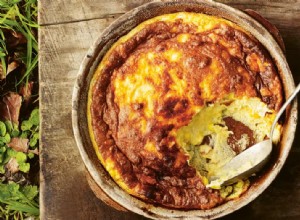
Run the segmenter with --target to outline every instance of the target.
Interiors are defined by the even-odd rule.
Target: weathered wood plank
[[[40,13],[39,23],[42,25],[72,22],[86,20],[90,20],[99,18],[110,17],[116,14],[125,13],[127,9],[126,8],[126,1],[106,0],[99,1],[91,0],[79,1],[81,0],[75,0],[69,1],[65,0],[55,1],[42,0],[38,3],[40,4],[40,8],[39,15]]]
[[[152,0],[103,0],[99,1],[91,0],[87,0],[83,1],[79,0],[66,1],[66,0],[55,1],[39,0],[40,8],[40,16],[39,21],[42,25],[62,23],[72,22],[84,20],[88,20],[109,17],[115,14],[124,13],[144,3],[150,2]],[[272,0],[265,1],[259,0],[242,0],[238,1],[234,0],[217,0],[217,1],[242,9],[250,8],[257,11],[266,17],[272,20],[273,18],[278,20],[280,24],[289,27],[299,25],[297,22],[289,23],[290,19],[295,19],[295,14],[300,12],[300,0],[286,0],[288,1]]]
[[[84,20],[88,20],[100,18],[114,18],[125,12],[143,4],[151,0],[127,0],[123,1],[111,0],[103,0],[99,1],[91,0],[84,0],[86,1],[76,0],[69,1],[63,0],[57,1],[39,0],[39,21],[41,25],[74,22]],[[231,6],[238,8],[242,10],[250,8],[256,11],[262,15],[275,25],[281,32],[288,51],[287,55],[292,71],[296,72],[300,72],[300,63],[296,58],[297,53],[300,49],[300,0],[289,0],[285,1],[275,0],[270,0],[266,1],[262,0],[242,0],[238,1],[234,0],[216,0],[219,2],[225,3]],[[300,82],[300,77],[296,75],[296,81]]]
[[[41,144],[41,219],[121,219],[141,219],[137,215],[118,212],[107,206],[97,199],[89,188],[85,176],[85,169],[75,143],[73,136],[71,120],[71,99],[74,82],[81,62],[90,45],[97,37],[100,31],[111,22],[111,19],[102,19],[83,22],[45,27],[40,27],[40,82],[41,122],[42,137]]]

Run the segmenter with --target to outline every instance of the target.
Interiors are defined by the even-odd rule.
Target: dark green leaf
[[[17,202],[11,202],[8,204],[8,208],[12,210],[20,211],[25,212],[29,214],[34,216],[38,216],[39,214],[39,209],[36,207],[32,207],[34,206],[27,205],[23,203]]]
[[[25,162],[27,161],[27,155],[25,153],[21,152],[17,152],[14,157],[16,158],[17,162],[19,165],[20,172],[21,171],[26,173],[28,172],[30,168],[30,164]]]
[[[6,144],[8,144],[11,140],[11,138],[9,134],[7,133],[3,136],[5,137],[0,137],[0,141]]]
[[[11,121],[6,121],[5,124],[7,129],[8,130],[6,131],[10,133],[13,129],[13,125]]]
[[[0,136],[2,136],[3,137],[6,133],[6,129],[5,122],[4,124],[1,120],[0,123]]]
[[[29,142],[29,146],[32,147],[34,147],[37,143],[38,140],[35,138],[31,138]]]
[[[37,186],[26,186],[20,191],[30,200],[34,200],[34,199],[38,194],[39,191],[38,190]]]
[[[29,154],[27,155],[29,159],[30,159],[34,158],[35,154],[30,152],[31,153],[27,153]]]
[[[28,173],[30,169],[30,163],[22,163],[18,165],[20,166],[19,167],[20,171],[25,172],[23,173]]]
[[[22,131],[21,135],[20,133],[20,138],[28,138],[30,134],[30,131]]]
[[[34,109],[31,114],[29,120],[30,121],[31,121],[33,125],[38,126],[39,124],[39,109]]]
[[[15,157],[17,161],[19,164],[22,163],[26,162],[27,158],[26,154],[22,152],[17,152],[15,155]]]
[[[39,214],[38,205],[33,199],[37,196],[36,187],[28,187],[28,186],[24,188],[20,187],[18,184],[14,183],[6,184],[1,184],[0,182],[0,202],[6,204],[9,209],[23,212],[27,212],[29,214],[37,216]]]
[[[2,153],[6,152],[6,147],[2,146],[4,147],[0,147],[0,154],[4,154]]]
[[[21,132],[17,129],[15,129],[11,132],[11,136],[14,137],[18,137],[20,133]]]
[[[3,174],[5,173],[5,168],[3,164],[0,164],[0,173]]]
[[[29,131],[33,125],[33,123],[29,120],[24,120],[21,125],[21,130],[24,131]]]
[[[17,153],[17,152],[11,148],[7,148],[7,155],[10,157],[15,157]]]

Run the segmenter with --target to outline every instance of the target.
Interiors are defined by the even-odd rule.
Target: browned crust
[[[185,209],[209,209],[223,202],[217,190],[206,189],[194,168],[189,166],[187,162],[188,158],[177,145],[174,137],[170,134],[173,130],[189,123],[193,115],[193,111],[187,111],[190,105],[197,106],[202,106],[209,102],[214,102],[231,93],[237,96],[259,97],[271,108],[278,110],[282,101],[282,89],[276,69],[269,55],[259,42],[241,31],[223,24],[209,31],[196,33],[194,26],[185,24],[178,20],[174,22],[156,22],[148,25],[127,41],[116,46],[110,54],[108,63],[103,70],[92,91],[91,113],[93,133],[100,152],[104,160],[109,158],[115,162],[115,167],[121,175],[123,182],[131,189],[135,188],[135,195],[147,201],[169,207]],[[190,100],[180,97],[174,97],[155,103],[155,116],[147,120],[147,132],[143,135],[136,125],[137,121],[131,121],[128,116],[133,112],[141,118],[145,118],[143,111],[143,103],[138,103],[128,107],[120,107],[115,101],[115,90],[113,82],[117,77],[125,78],[132,73],[138,58],[141,54],[151,51],[158,53],[171,48],[183,51],[186,65],[182,72],[182,76],[188,84]],[[214,80],[211,86],[212,93],[209,100],[203,99],[199,85],[209,73],[208,67],[214,59],[222,64],[221,73]],[[167,71],[165,71],[162,84],[156,88],[162,98],[168,92],[171,79]],[[155,143],[156,150],[164,156],[160,157],[146,150],[145,145],[149,140]],[[192,36],[189,41],[183,44],[176,41],[176,37],[182,33],[188,33]],[[173,68],[170,63],[166,62],[167,68]],[[261,62],[263,67],[257,65],[257,59]],[[228,52],[228,48],[233,49],[232,55]],[[158,121],[158,116],[166,120]],[[152,62],[164,62],[158,59]],[[127,62],[131,56],[132,63]],[[172,119],[176,118],[176,124]],[[173,26],[177,27],[174,32]]]

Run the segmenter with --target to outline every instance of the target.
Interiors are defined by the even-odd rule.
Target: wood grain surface
[[[108,219],[117,220],[125,220],[146,219],[135,214],[116,211],[99,200],[91,191],[85,177],[85,169],[74,140],[71,121],[71,99],[73,87],[80,64],[87,51],[99,35],[102,30],[106,27],[116,18],[127,11],[148,1],[144,0],[128,0],[124,1],[104,0],[39,0],[39,21],[41,26],[39,30],[40,57],[39,62],[40,75],[41,141],[41,219],[60,220],[104,220]],[[281,173],[265,192],[249,205],[222,219],[300,219],[300,133],[299,129],[291,152]],[[279,28],[286,46],[288,62],[297,84],[300,80],[300,0],[291,0],[285,1],[275,0],[271,1],[261,0],[227,0],[219,1],[240,9],[254,9]]]

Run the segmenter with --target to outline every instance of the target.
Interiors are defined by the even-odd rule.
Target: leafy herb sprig
[[[26,186],[22,187],[16,183],[4,184],[0,184],[0,202],[7,205],[4,207],[0,207],[0,218],[8,220],[9,219],[23,219],[28,216],[39,216],[39,210],[37,201],[38,194],[38,190],[37,186]]]
[[[37,150],[39,137],[39,109],[34,109],[31,113],[29,118],[21,123],[20,127],[10,121],[4,122],[0,121],[0,176],[5,174],[9,170],[8,165],[13,159],[18,170],[24,173],[28,173],[30,170],[30,163],[27,161],[36,157],[35,150]],[[0,219],[21,219],[25,216],[39,216],[38,193],[38,186],[27,185],[23,186],[11,181],[7,183],[1,183],[3,179],[0,182]],[[13,138],[19,139],[28,140],[29,148],[23,151],[22,147],[17,150],[10,146]]]
[[[21,78],[17,84],[18,85],[25,80],[28,84],[28,80],[32,72],[37,65],[38,59],[38,45],[37,40],[35,36],[34,30],[38,27],[37,20],[37,0],[0,0],[0,58],[2,66],[3,75],[6,76],[7,70],[7,63],[8,49],[6,45],[6,38],[3,30],[7,30],[12,31],[16,33],[20,33],[26,38],[27,42],[27,49],[26,56],[21,58],[23,62],[26,66],[26,71]]]

